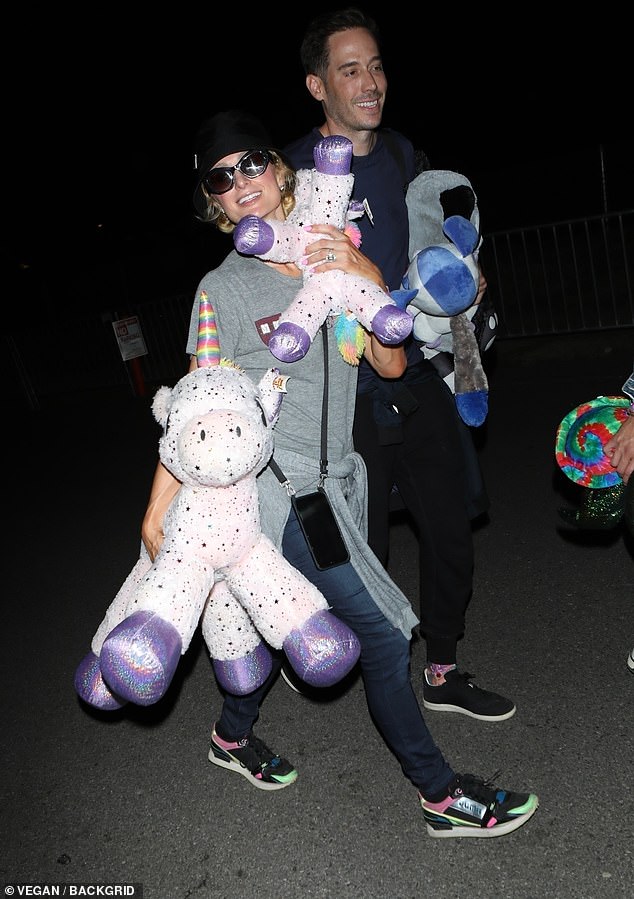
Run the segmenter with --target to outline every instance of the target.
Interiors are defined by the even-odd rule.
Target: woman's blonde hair
[[[296,182],[295,170],[274,150],[267,150],[277,173],[277,178],[282,180],[281,197],[281,204],[286,218],[295,206],[295,198],[294,194]],[[202,221],[213,224],[223,233],[229,234],[233,232],[235,224],[231,222],[224,212],[217,197],[208,193],[202,184],[202,190],[206,200],[206,211],[202,217]]]

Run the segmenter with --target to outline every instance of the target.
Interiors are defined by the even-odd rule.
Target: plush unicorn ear
[[[152,413],[159,424],[164,428],[168,418],[171,407],[172,390],[169,387],[163,386],[157,390],[152,403]]]

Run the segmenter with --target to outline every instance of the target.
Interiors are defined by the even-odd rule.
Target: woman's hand
[[[151,504],[146,511],[145,516],[143,520],[141,532],[143,542],[151,560],[154,561],[160,549],[164,538],[164,534],[162,525],[163,517],[156,509],[155,505]]]
[[[181,485],[179,481],[159,462],[155,473],[149,503],[142,524],[141,533],[143,542],[152,561],[156,558],[164,538],[163,523],[165,514]]]
[[[385,281],[379,268],[360,251],[345,233],[332,225],[312,225],[307,227],[307,243],[303,262],[311,267],[311,272],[320,273],[332,270],[340,270],[366,279],[385,289]],[[333,252],[335,259],[327,262],[326,256]],[[315,238],[311,242],[311,235]]]
[[[389,296],[381,270],[357,248],[348,236],[335,227],[327,225],[311,225],[310,234],[321,236],[306,246],[306,260],[312,272],[319,273],[331,270],[340,270],[368,280],[376,284]],[[402,346],[387,346],[381,343],[375,335],[366,332],[364,357],[382,378],[398,378],[406,369],[406,356]],[[330,262],[325,260],[327,253],[334,253],[335,259]]]

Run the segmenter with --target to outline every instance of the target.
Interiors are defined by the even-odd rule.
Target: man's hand
[[[479,280],[478,291],[475,299],[473,305],[477,305],[480,304],[488,286],[488,285],[485,277],[480,267],[479,272]]]

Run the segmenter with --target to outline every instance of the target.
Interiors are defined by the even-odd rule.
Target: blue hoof
[[[456,394],[455,399],[458,411],[463,421],[468,425],[474,427],[478,427],[484,423],[488,413],[488,391],[477,390],[469,393],[460,394]]]

